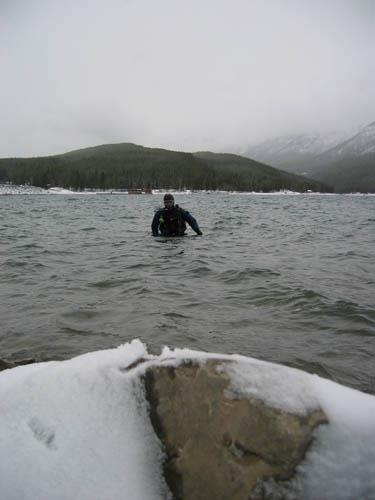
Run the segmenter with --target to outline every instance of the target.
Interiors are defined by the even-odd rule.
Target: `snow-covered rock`
[[[245,461],[259,465],[259,458],[278,462],[273,453],[284,446],[275,429],[281,429],[281,435],[295,437],[302,423],[316,416],[307,427],[307,440],[298,459],[294,453],[284,449],[284,457],[290,457],[294,474],[289,480],[279,482],[276,478],[258,482],[254,495],[262,494],[264,498],[349,499],[371,499],[375,491],[375,397],[298,370],[237,355],[222,355],[179,349],[165,348],[159,356],[150,355],[141,341],[135,340],[116,349],[90,353],[67,361],[39,363],[4,370],[0,374],[0,470],[1,498],[5,500],[52,500],[128,498],[134,500],[171,498],[163,473],[163,466],[169,461],[155,432],[149,415],[158,411],[158,401],[169,394],[164,403],[174,411],[164,413],[170,421],[183,418],[185,409],[187,420],[180,420],[188,434],[202,437],[202,444],[211,436],[210,416],[218,416],[222,426],[212,423],[212,429],[222,430],[221,443],[235,462]],[[203,464],[200,468],[201,479],[210,479],[210,466],[204,464],[205,450],[198,450]],[[156,396],[150,397],[148,377],[151,372],[158,384]],[[185,380],[174,397],[173,376]],[[231,424],[229,413],[232,406],[234,418],[243,423],[236,427]],[[200,430],[199,418],[204,418],[207,425]],[[181,452],[177,449],[175,459],[182,458]],[[199,447],[200,439],[194,439],[195,447]],[[175,412],[176,402],[180,403],[179,412]],[[263,416],[258,421],[253,412]],[[169,374],[171,383],[166,380],[165,374]]]

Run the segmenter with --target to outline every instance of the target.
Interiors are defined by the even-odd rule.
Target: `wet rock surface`
[[[225,371],[226,360],[210,360],[203,364],[188,362],[177,367],[153,366],[147,369],[145,376],[146,395],[150,405],[150,415],[155,430],[164,445],[167,457],[164,466],[165,477],[175,499],[195,500],[226,499],[236,500],[252,498],[264,498],[259,485],[268,480],[278,481],[292,478],[298,465],[303,459],[313,439],[313,430],[319,425],[328,421],[322,410],[317,409],[304,416],[291,414],[266,406],[262,401],[252,398],[228,396],[229,376]]]

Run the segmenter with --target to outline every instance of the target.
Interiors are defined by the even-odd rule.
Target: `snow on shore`
[[[87,195],[128,195],[128,190],[110,190],[100,191],[93,189],[88,189],[84,191],[75,191],[59,187],[52,187],[45,189],[34,186],[26,185],[22,185],[0,184],[0,195],[30,195],[34,194]],[[197,193],[214,194],[239,195],[246,196],[375,196],[375,193],[347,193],[345,194],[331,193],[309,192],[303,193],[287,190],[273,191],[265,193],[263,192],[225,191],[215,190],[217,191],[199,190],[171,190],[153,189],[151,194],[158,195],[163,195],[167,192],[173,194],[184,195]]]
[[[70,190],[58,187],[52,187],[48,189],[44,189],[39,187],[28,185],[20,185],[4,184],[0,184],[0,195],[22,195],[45,194],[78,194]]]
[[[0,195],[17,195],[40,194],[44,194],[45,190],[41,188],[33,186],[25,185],[0,184]]]

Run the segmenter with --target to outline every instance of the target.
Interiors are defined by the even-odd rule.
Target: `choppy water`
[[[174,239],[153,238],[149,231],[154,209],[160,204],[161,196],[59,195],[0,196],[0,357],[9,359],[30,356],[38,360],[67,358],[80,353],[116,346],[135,337],[141,338],[156,352],[164,345],[189,347],[193,349],[248,355],[301,368],[367,392],[375,393],[375,196],[271,196],[212,194],[177,195],[177,202],[196,216],[204,233],[203,237],[190,236]]]

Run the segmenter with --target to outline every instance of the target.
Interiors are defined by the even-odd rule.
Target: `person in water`
[[[167,193],[164,197],[164,207],[156,211],[151,226],[153,236],[158,236],[160,231],[161,236],[184,236],[186,229],[186,221],[198,235],[203,235],[196,220],[189,212],[174,204],[174,198],[172,194]]]

